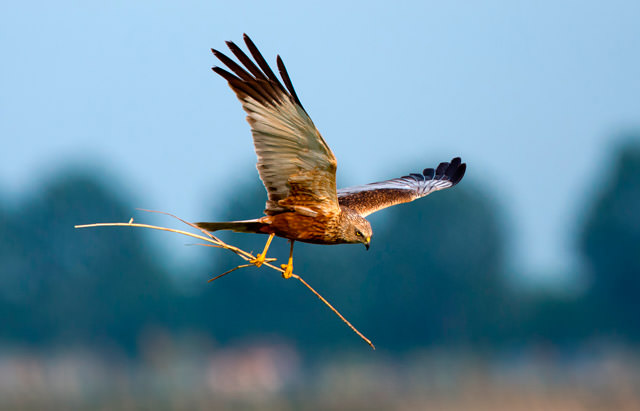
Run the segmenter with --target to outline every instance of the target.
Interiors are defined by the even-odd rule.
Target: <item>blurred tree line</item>
[[[505,249],[509,229],[501,219],[500,205],[492,202],[472,173],[454,190],[436,194],[425,200],[391,208],[370,217],[375,230],[370,252],[359,246],[318,246],[296,243],[294,268],[381,348],[397,353],[423,346],[455,346],[488,349],[542,342],[556,344],[579,343],[595,337],[612,336],[632,342],[640,340],[640,234],[640,146],[628,143],[620,148],[611,164],[600,166],[603,171],[595,196],[585,207],[580,236],[575,240],[588,268],[588,287],[582,295],[554,294],[524,295],[506,286]],[[134,206],[97,177],[83,172],[67,172],[45,183],[38,195],[13,208],[0,208],[0,343],[45,347],[75,344],[136,354],[139,349],[140,334],[155,327],[171,333],[202,332],[222,344],[263,336],[275,336],[291,341],[304,351],[359,347],[362,343],[322,304],[295,280],[283,281],[274,271],[250,268],[232,274],[212,284],[205,284],[205,274],[220,273],[240,263],[232,253],[213,250],[196,293],[188,293],[169,276],[162,257],[146,240],[148,233],[137,229],[74,230],[74,224],[101,221],[127,221]],[[210,218],[218,220],[251,218],[261,213],[266,195],[258,180],[239,184],[225,211]],[[240,247],[260,252],[267,236],[222,233],[221,237]],[[269,254],[284,260],[288,254],[287,242],[277,238]]]

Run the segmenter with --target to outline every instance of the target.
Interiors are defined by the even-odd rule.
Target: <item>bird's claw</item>
[[[288,279],[292,277],[293,273],[293,265],[291,264],[281,264],[281,267],[284,271],[285,272],[281,274],[284,279]]]
[[[258,254],[256,258],[249,260],[249,262],[257,267],[260,267],[263,263],[268,262],[272,262],[278,260],[275,258],[266,258],[266,254]]]

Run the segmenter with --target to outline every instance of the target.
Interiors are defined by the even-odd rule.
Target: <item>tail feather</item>
[[[213,232],[221,230],[231,230],[235,232],[250,233],[261,233],[260,229],[266,224],[256,219],[254,220],[235,221],[227,222],[199,222],[193,223],[197,226],[203,229],[208,231]]]

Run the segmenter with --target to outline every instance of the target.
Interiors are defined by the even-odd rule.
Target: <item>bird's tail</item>
[[[235,232],[250,233],[262,233],[261,229],[266,225],[264,222],[260,222],[258,218],[253,220],[236,221],[226,222],[199,222],[193,223],[197,226],[203,229],[208,231],[213,232],[221,230],[231,230]]]

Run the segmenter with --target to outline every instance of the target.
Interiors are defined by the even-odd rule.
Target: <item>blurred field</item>
[[[398,358],[372,353],[349,354],[343,353],[306,363],[292,347],[281,343],[246,345],[236,348],[206,349],[189,345],[180,346],[166,340],[147,350],[148,355],[141,361],[128,361],[85,351],[62,350],[39,354],[4,351],[0,357],[0,408],[4,410],[67,409],[121,409],[190,410],[203,409],[310,410],[314,409],[355,410],[384,409],[411,410],[640,410],[640,355],[617,347],[594,347],[570,356],[543,349],[492,358],[471,353],[442,350],[415,351]]]

